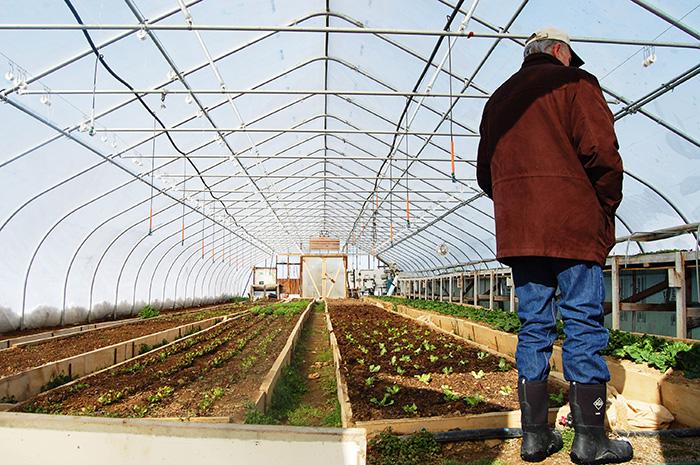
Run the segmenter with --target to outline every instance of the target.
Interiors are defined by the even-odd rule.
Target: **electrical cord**
[[[165,125],[161,120],[129,83],[119,76],[106,62],[103,55],[98,50],[89,33],[86,29],[82,29],[82,32],[94,53],[99,61],[109,73],[114,78],[131,91],[141,104],[162,128],[166,137],[178,153],[184,157],[194,169],[197,175],[211,196],[221,204],[225,212],[233,221],[236,226],[238,225],[234,217],[229,212],[224,202],[214,194],[212,190],[203,177],[201,172],[184,151],[179,148],[167,130]],[[63,0],[70,10],[78,24],[84,25],[82,19],[70,0]]]

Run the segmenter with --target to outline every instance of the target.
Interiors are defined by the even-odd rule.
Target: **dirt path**
[[[303,347],[304,351],[299,353],[299,371],[307,380],[307,391],[301,399],[301,406],[307,406],[309,411],[313,409],[319,409],[319,420],[323,420],[333,409],[336,392],[335,378],[333,365],[332,354],[329,343],[329,336],[326,326],[325,314],[323,312],[323,306],[319,305],[311,314],[307,323],[307,332]],[[312,426],[322,426],[320,422]]]

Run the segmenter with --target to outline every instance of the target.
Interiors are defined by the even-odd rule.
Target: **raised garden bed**
[[[466,417],[481,417],[484,421],[479,424],[483,427],[517,421],[519,405],[517,395],[517,372],[507,359],[475,347],[464,341],[372,305],[347,301],[329,301],[329,313],[340,354],[340,373],[346,385],[351,408],[352,424],[365,427],[378,420],[404,419],[393,425],[435,424],[438,430],[448,423],[454,427]],[[555,395],[560,393],[560,388],[553,383],[549,390]],[[451,417],[458,419],[457,423],[444,420]],[[371,430],[378,425],[373,423]]]
[[[190,323],[230,314],[251,307],[248,303],[218,306],[207,309],[167,315],[147,319],[131,320],[126,323],[69,335],[61,337],[15,345],[8,349],[0,351],[0,378],[6,377],[16,373],[54,361],[60,360],[108,346]]]
[[[93,374],[44,393],[15,407],[15,411],[77,415],[120,417],[227,417],[232,421],[242,421],[247,406],[255,402],[260,394],[261,384],[266,377],[299,319],[300,309],[298,305],[288,312],[268,314],[264,312],[246,313],[220,323],[209,329],[108,369]]]
[[[607,356],[606,360],[611,374],[611,383],[625,398],[663,405],[673,413],[679,423],[692,427],[700,427],[700,379],[687,379],[684,372],[670,368],[663,372],[651,367],[630,361]],[[424,306],[423,301],[393,298],[365,299],[376,305],[431,324],[445,331],[495,351],[510,359],[514,358],[517,341],[517,335],[495,329],[478,322],[470,321],[463,316],[452,316],[453,312],[460,315],[462,311],[451,309],[458,305],[429,302],[431,310],[400,304],[403,300],[411,305]],[[562,372],[563,367],[561,346],[554,345],[551,363],[552,369],[551,376],[564,380]],[[644,344],[651,339],[638,336],[630,338],[619,338],[614,344],[620,342]],[[693,359],[699,346],[695,345],[688,351],[689,359],[680,358],[693,367]]]

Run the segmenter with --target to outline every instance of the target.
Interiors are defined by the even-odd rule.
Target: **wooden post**
[[[489,274],[489,309],[493,310],[494,306],[494,271],[490,271]]]
[[[674,279],[669,279],[669,286],[675,288],[676,306],[676,337],[681,338],[687,338],[687,293],[685,267],[685,260],[681,251],[675,252],[675,269],[670,271],[674,272]]]
[[[517,312],[516,303],[516,298],[515,287],[513,279],[511,273],[511,276],[506,278],[506,282],[509,289],[509,308],[511,312]]]
[[[478,271],[474,270],[474,280],[473,295],[474,305],[477,306],[479,302],[478,297],[478,292],[479,282]]]
[[[612,259],[611,271],[612,305],[612,329],[619,330],[620,326],[620,291],[619,268],[619,260],[617,256],[613,256]]]

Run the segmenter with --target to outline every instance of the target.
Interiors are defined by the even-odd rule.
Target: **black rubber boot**
[[[521,412],[521,419],[523,435],[520,455],[523,460],[529,462],[539,462],[562,449],[563,443],[560,433],[551,429],[548,424],[548,404],[547,381],[534,381],[528,382],[521,378],[518,388]]]
[[[570,456],[573,463],[580,465],[592,465],[627,462],[633,458],[633,451],[630,443],[623,440],[608,440],[604,427],[606,398],[606,384],[579,384],[572,381],[569,397],[575,432],[573,444]]]

